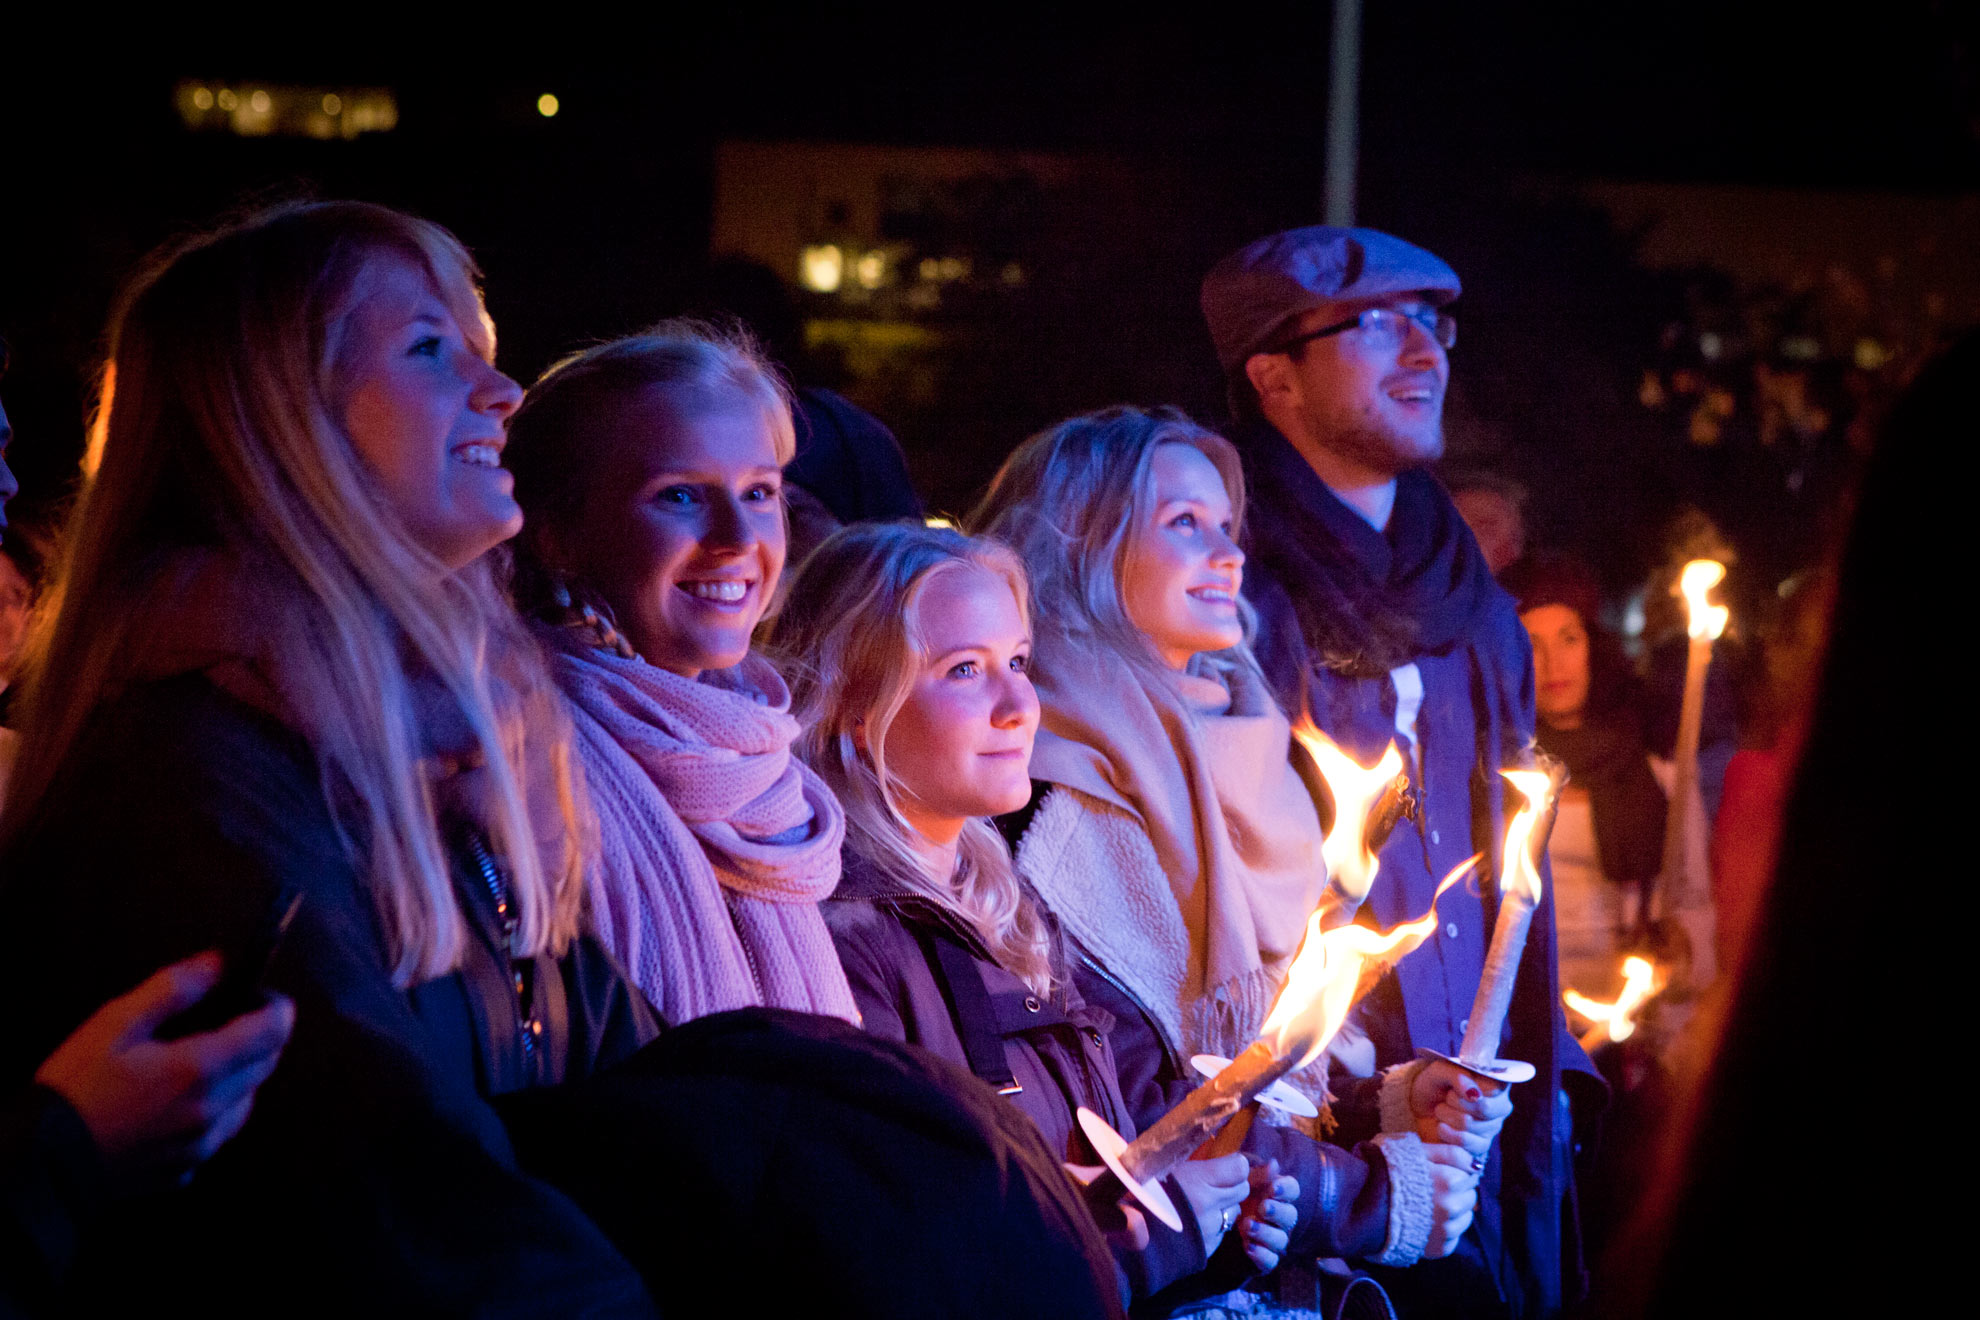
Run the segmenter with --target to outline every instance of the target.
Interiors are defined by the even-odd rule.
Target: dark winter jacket
[[[104,1163],[82,1119],[60,1094],[39,1085],[20,1088],[0,1109],[0,1317],[42,1309],[52,1302],[74,1259],[81,1240],[103,1197]]]
[[[1138,1131],[1117,1084],[1117,1062],[1109,1042],[1112,1017],[1087,1005],[1070,979],[1051,995],[1040,996],[994,960],[967,924],[848,849],[839,888],[823,908],[867,1032],[918,1046],[971,1071],[1003,1093],[1040,1131],[1049,1147],[1065,1162],[1092,1166],[1101,1162],[1076,1124],[1075,1110],[1086,1106],[1130,1140]],[[1125,1291],[1144,1298],[1205,1268],[1203,1241],[1174,1181],[1167,1188],[1183,1214],[1182,1233],[1151,1221],[1148,1250],[1117,1255]],[[1243,1278],[1217,1280],[1225,1290]]]
[[[523,1173],[489,1096],[585,1076],[635,1050],[657,1032],[649,1011],[598,946],[582,940],[566,958],[512,967],[475,849],[455,830],[455,889],[472,925],[461,970],[402,992],[392,986],[376,915],[329,810],[311,751],[293,732],[194,674],[138,685],[96,712],[46,799],[0,859],[0,894],[16,936],[13,975],[29,986],[0,1057],[0,1085],[18,1087],[83,1019],[164,965],[208,948],[240,951],[293,894],[304,898],[270,966],[268,984],[297,1002],[296,1028],[246,1127],[184,1189],[139,1196],[109,1207],[87,1236],[71,1276],[71,1306],[89,1314],[183,1309],[212,1314],[261,1313],[304,1305],[333,1311],[448,1314],[651,1314],[653,1306],[638,1276],[593,1223],[558,1190]],[[532,1012],[523,1014],[514,975],[531,982]]]
[[[1412,775],[1421,810],[1389,839],[1365,914],[1384,929],[1427,912],[1438,880],[1475,852],[1484,854],[1483,875],[1497,876],[1507,816],[1507,788],[1498,771],[1528,765],[1535,719],[1530,643],[1509,596],[1494,583],[1473,538],[1435,478],[1417,471],[1400,477],[1389,531],[1380,534],[1332,494],[1281,434],[1262,422],[1238,434],[1254,501],[1248,514],[1245,590],[1259,617],[1256,654],[1287,710],[1307,710],[1318,727],[1367,765],[1396,734],[1397,693],[1389,668],[1414,662],[1425,690],[1416,725],[1422,772]],[[1579,1296],[1585,1285],[1572,1200],[1572,1122],[1566,1080],[1587,1117],[1601,1103],[1602,1085],[1566,1026],[1560,1003],[1550,886],[1532,925],[1500,1054],[1533,1062],[1540,1076],[1522,1087],[1484,1173],[1477,1217],[1455,1256],[1385,1278],[1406,1313],[1412,1293],[1486,1315],[1499,1308],[1461,1299],[1496,1296],[1511,1315],[1549,1315]],[[1419,1046],[1454,1055],[1465,1029],[1497,911],[1491,881],[1454,887],[1438,903],[1438,932],[1377,986],[1365,1003],[1366,1022],[1382,1068],[1410,1061]],[[1377,1079],[1334,1081],[1343,1140],[1354,1140],[1376,1129]]]

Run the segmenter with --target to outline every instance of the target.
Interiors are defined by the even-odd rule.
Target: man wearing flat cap
[[[1364,918],[1386,929],[1429,911],[1438,880],[1477,852],[1495,876],[1510,805],[1499,769],[1528,765],[1536,725],[1530,644],[1510,598],[1496,585],[1480,548],[1442,486],[1424,469],[1443,454],[1442,411],[1456,326],[1448,307],[1462,290],[1457,274],[1436,255],[1378,230],[1316,226],[1269,235],[1224,258],[1205,277],[1201,302],[1227,382],[1250,495],[1245,593],[1258,611],[1257,655],[1286,710],[1309,717],[1362,764],[1372,764],[1392,739],[1403,752],[1418,810],[1387,842]],[[1367,995],[1335,1050],[1336,1140],[1348,1145],[1381,1131],[1414,1131],[1426,1141],[1465,1146],[1479,1165],[1474,1223],[1450,1256],[1380,1273],[1404,1315],[1547,1316],[1580,1298],[1585,1282],[1571,1192],[1574,1113],[1599,1108],[1603,1088],[1561,1015],[1550,885],[1527,942],[1500,1056],[1531,1061],[1538,1076],[1510,1092],[1446,1062],[1418,1059],[1419,1047],[1456,1056],[1482,970],[1496,907],[1491,881],[1457,886],[1437,900],[1437,933]]]

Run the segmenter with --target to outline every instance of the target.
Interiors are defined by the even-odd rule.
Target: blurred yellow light
[[[238,98],[231,89],[223,88],[217,93],[217,106],[224,111],[231,112],[237,108],[239,103]]]
[[[828,293],[836,291],[844,278],[844,254],[837,245],[809,245],[802,250],[800,265],[800,281],[805,287],[818,292]]]
[[[925,526],[934,529],[955,529],[955,523],[947,517],[931,516],[924,519]]]
[[[341,113],[343,106],[341,97],[334,93],[324,95],[322,102],[322,108],[325,114],[336,116]]]
[[[266,114],[271,108],[271,100],[267,92],[257,89],[251,93],[249,100],[250,107],[253,112],[260,114]]]
[[[553,94],[546,92],[537,98],[536,107],[542,117],[548,118],[556,116],[560,109],[559,99]]]
[[[855,263],[854,269],[857,282],[863,287],[869,289],[877,288],[882,282],[885,274],[885,256],[882,252],[874,251],[861,255]]]
[[[214,96],[210,89],[203,86],[194,87],[191,98],[193,103],[196,108],[203,111],[211,109],[214,104]]]

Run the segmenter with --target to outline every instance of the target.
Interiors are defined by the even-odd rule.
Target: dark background
[[[28,36],[14,20],[0,83],[0,330],[14,347],[5,392],[28,517],[65,491],[75,469],[103,318],[116,286],[147,248],[243,202],[302,191],[380,200],[430,216],[458,232],[484,264],[504,369],[526,382],[559,353],[692,305],[705,285],[715,144],[736,139],[1018,148],[1117,159],[1139,182],[1128,194],[1075,186],[1020,204],[1013,222],[1036,270],[1024,293],[950,315],[935,397],[885,410],[934,506],[961,508],[1012,443],[1063,414],[1113,401],[1174,402],[1215,417],[1222,395],[1195,304],[1197,279],[1217,256],[1261,232],[1320,219],[1330,11],[1320,4],[1222,6],[1179,19],[997,7],[800,14],[743,6],[725,16],[621,15],[544,11],[511,32],[466,15],[459,31],[407,33],[403,14],[297,11],[309,35],[261,39],[246,26]],[[1639,579],[1661,554],[1670,515],[1690,504],[1713,516],[1745,555],[1753,590],[1765,589],[1819,550],[1827,514],[1877,406],[1962,318],[1914,331],[1876,371],[1853,366],[1816,288],[1758,288],[1738,270],[1650,268],[1639,241],[1574,190],[1582,179],[1737,184],[1913,197],[1980,193],[1971,6],[1896,0],[1836,17],[1789,5],[1508,6],[1369,2],[1364,22],[1359,218],[1438,250],[1466,279],[1451,405],[1453,463],[1504,470],[1529,484],[1536,539],[1583,550],[1617,588]],[[172,87],[185,78],[391,87],[399,102],[398,129],[349,142],[188,132],[172,109]],[[1782,334],[1813,324],[1823,356],[1794,366],[1828,402],[1829,425],[1790,448],[1756,441],[1752,373]],[[1714,379],[1737,404],[1721,440],[1687,439],[1689,410]],[[1729,361],[1698,362],[1697,334],[1715,324],[1737,329]],[[1657,408],[1642,402],[1646,371],[1679,393]],[[810,360],[793,369],[829,382],[835,364]],[[541,91],[561,98],[554,120],[534,112]]]

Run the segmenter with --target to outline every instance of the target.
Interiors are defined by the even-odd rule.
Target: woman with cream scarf
[[[1197,1052],[1234,1055],[1255,1039],[1315,908],[1333,900],[1320,850],[1324,838],[1308,768],[1246,645],[1246,608],[1240,596],[1244,556],[1236,542],[1243,501],[1241,466],[1231,445],[1175,412],[1114,408],[1068,421],[1027,441],[1005,462],[972,526],[1015,547],[1032,578],[1036,598],[1033,676],[1044,711],[1030,771],[1037,785],[1030,807],[1007,827],[1016,838],[1017,867],[1073,939],[1096,1000],[1153,1028],[1156,1048],[1120,1050],[1138,1122],[1149,1122],[1197,1081],[1180,1061]],[[1449,1252],[1469,1221],[1474,1173],[1464,1152],[1395,1132],[1363,1148],[1365,1185],[1343,1195],[1389,1198],[1386,1233],[1359,1244],[1334,1244],[1342,1253],[1396,1265]],[[1326,1100],[1324,1060],[1289,1078],[1315,1100]]]

